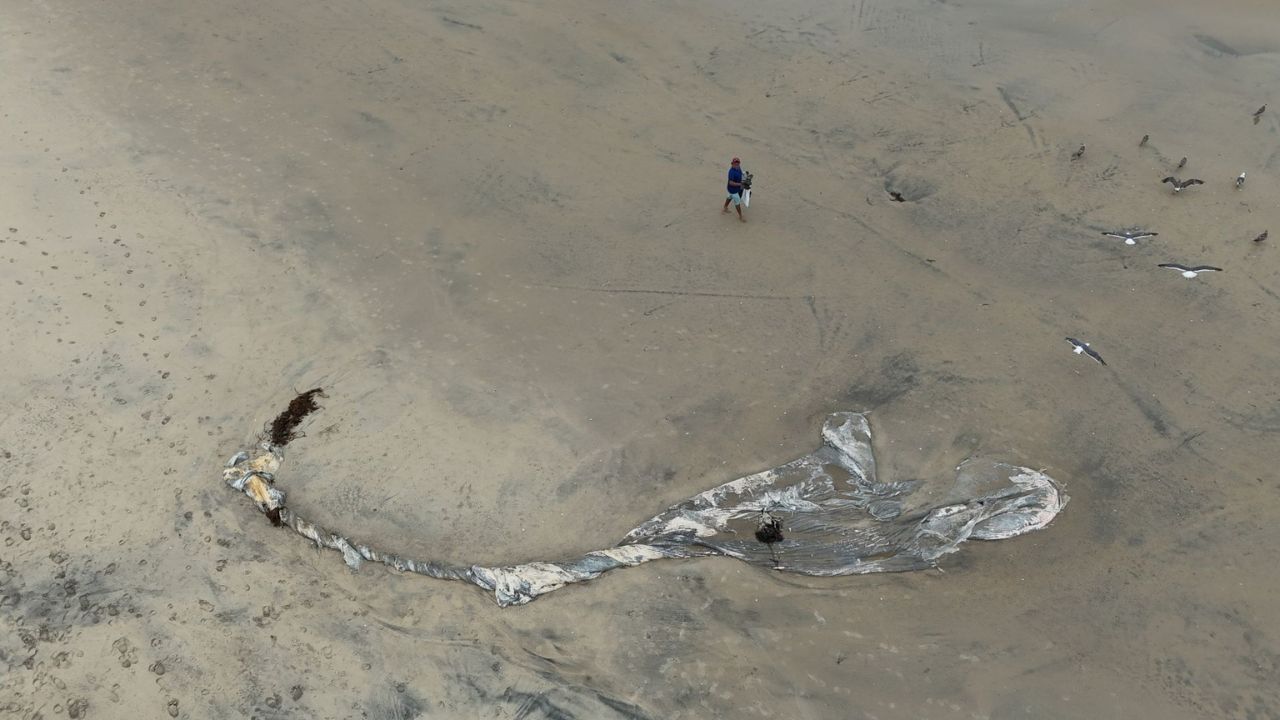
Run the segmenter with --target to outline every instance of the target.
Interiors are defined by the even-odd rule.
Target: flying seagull
[[[1187,161],[1187,157],[1183,156],[1175,168],[1179,170],[1185,167]]]
[[[1082,144],[1078,150],[1071,154],[1071,160],[1077,160],[1081,158],[1086,150],[1086,146]]]
[[[1243,187],[1245,180],[1246,173],[1242,172],[1236,179],[1235,182],[1236,188],[1239,189]]]
[[[1257,124],[1265,111],[1267,106],[1265,104],[1254,112],[1253,115],[1254,124]]]
[[[1082,354],[1086,355],[1098,363],[1105,366],[1106,364],[1103,358],[1086,343],[1071,337],[1066,337],[1066,339],[1074,348],[1073,352],[1077,354]]]
[[[1124,230],[1112,232],[1102,232],[1101,235],[1124,240],[1124,244],[1129,245],[1135,245],[1137,240],[1158,236],[1157,232],[1148,232],[1132,230]]]
[[[1258,243],[1265,241],[1268,237],[1269,231],[1264,230],[1264,232],[1254,238],[1253,242]]]
[[[1204,184],[1205,183],[1201,180],[1193,178],[1183,181],[1169,175],[1160,182],[1172,184],[1174,194],[1180,192],[1184,189],[1191,186]]]
[[[1222,268],[1204,265],[1191,267],[1186,266],[1176,263],[1164,263],[1157,266],[1163,268],[1175,269],[1180,272],[1183,277],[1188,278],[1196,278],[1198,273],[1207,272],[1222,271]]]
[[[1149,134],[1145,134],[1142,138],[1139,143],[1139,147],[1145,146],[1149,139]]]

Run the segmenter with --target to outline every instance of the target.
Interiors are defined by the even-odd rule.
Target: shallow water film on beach
[[[371,2],[353,4],[0,1],[0,302],[6,326],[0,408],[0,715],[22,718],[991,718],[1280,718],[1280,582],[1270,550],[1280,547],[1280,390],[1275,371],[1280,332],[1280,112],[1280,15],[1271,1],[1026,0],[646,3]],[[518,602],[548,584],[440,582],[366,560],[358,546],[471,571],[606,557],[629,562],[675,546],[680,552]],[[861,485],[820,430],[848,410],[864,415],[877,483]],[[279,468],[264,459],[236,492],[223,481],[228,457],[288,439]],[[723,214],[731,158],[752,176],[750,207]],[[1072,498],[1043,530],[1018,534],[1052,500],[1019,480]],[[343,555],[297,536],[298,518],[348,542]],[[734,484],[777,470],[775,496],[732,495]],[[786,570],[848,570],[847,558],[911,572],[830,575]],[[804,513],[800,502],[849,501],[847,514]],[[919,533],[931,512],[948,521],[936,537]],[[891,531],[882,555],[866,530]],[[902,538],[937,538],[904,555]]]

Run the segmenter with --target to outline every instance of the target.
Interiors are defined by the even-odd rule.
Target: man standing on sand
[[[735,157],[731,159],[731,166],[728,172],[728,181],[727,188],[728,194],[721,213],[727,213],[731,201],[735,207],[740,221],[746,222],[742,214],[743,171],[740,166],[741,162],[739,158]]]

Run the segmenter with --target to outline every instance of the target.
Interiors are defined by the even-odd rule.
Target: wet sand
[[[1280,250],[1251,238],[1280,224],[1279,20],[1269,3],[1035,2],[642,5],[371,2],[354,8],[235,2],[191,10],[133,0],[108,4],[0,4],[0,183],[0,302],[8,329],[1,394],[0,708],[17,717],[609,718],[807,717],[914,718],[1280,717],[1280,577],[1270,569],[1276,545]],[[504,611],[477,589],[369,568],[357,573],[278,530],[220,482],[220,465],[302,390],[318,384],[329,392],[278,480],[300,512],[356,536],[423,557],[489,563],[561,558],[615,543],[629,528],[689,495],[812,450],[827,412],[869,410],[886,479],[944,476],[972,453],[1040,468],[1065,483],[1073,501],[1048,531],[1010,541],[969,544],[928,573],[821,579],[779,575],[726,559],[650,563]],[[757,179],[747,225],[719,214],[726,161],[738,154]],[[1206,184],[1175,196],[1158,183],[1182,157]],[[1226,271],[1185,281],[1159,262],[1218,265]],[[1161,233],[1130,248],[1099,233],[1123,226]],[[1066,335],[1092,342],[1107,366],[1071,354]]]

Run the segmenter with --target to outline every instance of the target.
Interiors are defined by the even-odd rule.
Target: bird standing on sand
[[[1149,139],[1149,134],[1144,134],[1139,143],[1139,147],[1145,146]]]
[[[1158,236],[1157,232],[1148,232],[1132,230],[1122,230],[1124,231],[1106,232],[1101,232],[1103,236],[1111,237],[1124,240],[1124,244],[1129,245],[1135,245],[1137,240]]]
[[[1261,243],[1267,239],[1269,231],[1265,230],[1262,233],[1253,239],[1253,242],[1257,243]]]
[[[1266,110],[1267,106],[1265,104],[1254,112],[1252,117],[1253,117],[1254,124],[1257,124],[1260,120],[1261,117]]]
[[[1174,193],[1179,193],[1184,189],[1191,186],[1205,184],[1202,180],[1193,178],[1183,181],[1171,176],[1163,178],[1161,182],[1171,184]]]
[[[1074,152],[1071,156],[1071,160],[1077,160],[1081,158],[1086,150],[1086,146],[1082,144],[1078,150]]]
[[[1198,273],[1205,272],[1213,272],[1222,271],[1222,268],[1204,265],[1190,267],[1175,263],[1161,263],[1158,267],[1178,270],[1182,276],[1189,279],[1197,277]]]
[[[1241,189],[1245,183],[1245,179],[1246,173],[1242,172],[1235,180],[1235,185],[1237,189]]]
[[[1106,364],[1101,355],[1092,349],[1087,342],[1083,342],[1071,337],[1066,337],[1066,339],[1074,348],[1073,352],[1077,354],[1082,354],[1086,355],[1098,363],[1105,366]]]
[[[1180,160],[1175,169],[1178,170],[1184,168],[1188,160],[1188,158],[1184,156]]]

